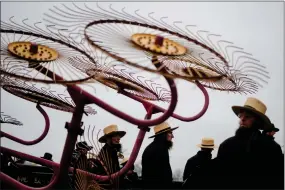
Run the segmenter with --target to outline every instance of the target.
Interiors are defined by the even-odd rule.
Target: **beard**
[[[115,150],[116,148],[116,151],[121,153],[122,151],[122,145],[120,144],[115,144],[111,143],[111,145]]]
[[[254,133],[258,131],[259,130],[253,127],[249,127],[251,128],[241,126],[236,130],[235,135],[242,138],[245,138],[250,136]]]
[[[173,145],[173,142],[171,141],[167,141],[167,144],[168,150],[172,149]]]

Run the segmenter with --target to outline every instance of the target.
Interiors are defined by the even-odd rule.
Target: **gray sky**
[[[265,2],[217,2],[213,3],[207,2],[159,3],[149,2],[143,2],[137,3],[130,2],[126,3],[112,3],[116,8],[125,7],[132,10],[140,9],[146,12],[155,12],[157,16],[167,16],[174,20],[180,20],[185,23],[197,25],[200,29],[207,30],[213,33],[221,34],[223,39],[234,42],[238,46],[243,48],[246,52],[250,53],[263,64],[267,67],[271,77],[268,84],[263,87],[255,95],[244,95],[208,90],[210,97],[209,109],[203,117],[196,121],[188,123],[169,118],[171,124],[181,126],[174,133],[174,146],[170,153],[170,158],[173,171],[177,169],[183,169],[188,158],[194,155],[199,150],[196,146],[203,137],[213,137],[217,145],[227,138],[233,135],[238,123],[237,118],[231,109],[231,105],[243,105],[247,97],[251,96],[259,98],[268,106],[267,114],[280,130],[276,135],[276,141],[283,146],[284,120],[284,77],[283,59],[284,45],[284,24],[283,17],[285,12],[281,3]],[[22,122],[24,126],[20,127],[6,124],[1,125],[1,130],[26,140],[33,140],[41,134],[44,126],[44,120],[36,109],[36,105],[9,94],[1,89],[1,110]],[[37,156],[41,156],[46,152],[52,152],[55,161],[59,162],[66,135],[64,124],[71,119],[71,114],[45,108],[50,117],[51,127],[49,134],[41,143],[33,146],[23,146],[6,139],[1,139],[1,145]],[[138,131],[137,127],[114,116],[96,106],[91,106],[99,112],[94,116],[84,117],[84,125],[95,125],[98,130],[110,124],[118,124],[120,128],[128,132],[122,140],[123,147],[130,153],[136,138]],[[10,3],[6,2],[1,5],[1,18],[4,22],[11,16],[21,19],[28,18],[34,21],[40,21],[44,12],[54,5],[60,5],[60,3],[20,2]],[[176,112],[184,116],[194,115],[200,110],[204,102],[199,89],[192,84],[179,80],[177,85],[179,97]],[[118,108],[136,117],[143,118],[145,114],[143,107],[139,104],[99,84],[93,84],[96,88],[96,94],[90,87],[90,92]],[[140,164],[142,151],[153,140],[146,138],[154,133],[152,129],[146,136],[136,162]],[[64,86],[55,86],[59,93],[64,91]],[[166,85],[164,81],[158,79],[156,82]],[[163,103],[158,103],[165,108],[169,105]]]

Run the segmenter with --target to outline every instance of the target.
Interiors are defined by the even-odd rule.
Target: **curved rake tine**
[[[4,132],[0,131],[0,138],[5,137],[18,143],[25,145],[34,145],[42,141],[47,135],[49,131],[50,126],[50,122],[49,118],[47,114],[42,107],[41,107],[38,103],[36,107],[43,116],[45,120],[45,128],[42,134],[37,139],[30,141],[26,141],[21,139],[8,134]]]
[[[194,116],[190,117],[186,117],[178,115],[174,113],[170,116],[177,119],[179,119],[178,120],[187,122],[194,121],[198,119],[203,116],[206,112],[208,108],[209,104],[209,97],[208,93],[206,89],[199,81],[195,81],[195,82],[198,87],[202,92],[204,96],[204,105],[202,109],[199,113]],[[150,103],[140,98],[127,93],[128,92],[121,92],[122,94],[142,103],[144,105],[149,105]],[[160,107],[156,105],[152,105],[155,110],[159,112],[165,112],[165,109]]]
[[[15,118],[10,117],[12,116],[6,115],[2,112],[1,111],[0,123],[1,123],[5,124],[3,123],[9,124],[21,126],[23,125],[23,123],[19,121]]]

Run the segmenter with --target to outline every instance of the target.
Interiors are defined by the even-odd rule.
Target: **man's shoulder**
[[[153,142],[151,143],[145,148],[144,153],[146,152],[150,152],[154,151],[156,146],[155,146]]]
[[[164,155],[165,151],[169,151],[167,149],[165,150],[164,148],[153,142],[147,146],[143,152],[142,156],[145,157],[150,157],[157,156],[155,157],[159,156]]]
[[[234,142],[236,141],[236,137],[234,136],[232,136],[228,138],[223,141],[220,145],[220,146],[223,145]]]
[[[198,158],[197,154],[193,155],[195,156],[190,157],[187,161],[187,162],[191,162],[197,160]]]

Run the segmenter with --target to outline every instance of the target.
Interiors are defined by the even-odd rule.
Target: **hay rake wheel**
[[[254,81],[241,73],[237,78],[238,73],[234,73],[232,74],[230,70],[227,74],[218,71],[210,67],[203,65],[192,60],[177,58],[170,58],[158,60],[155,56],[151,61],[158,65],[162,63],[166,69],[167,72],[172,73],[178,74],[185,77],[185,80],[192,82],[198,81],[204,86],[208,88],[221,91],[236,92],[245,94],[249,93],[251,94],[258,90],[258,85],[254,84]],[[170,64],[174,62],[176,64]]]
[[[80,63],[76,60],[70,61],[70,64],[82,72],[86,73],[87,75],[92,76],[94,80],[111,88],[115,90],[119,93],[123,91],[141,98],[145,100],[156,101],[160,101],[169,102],[171,98],[170,97],[170,92],[168,89],[164,88],[160,85],[151,80],[145,79],[144,77],[137,74],[128,67],[116,64],[118,62],[112,59],[108,59],[108,57],[104,57],[100,58],[96,57],[98,58],[94,58],[98,64],[96,68],[90,62],[86,61]]]
[[[27,19],[22,20],[21,24],[13,20],[13,16],[8,23],[1,20],[1,65],[0,72],[1,76],[5,75],[23,80],[45,83],[74,84],[82,83],[92,78],[80,73],[76,73],[76,69],[69,65],[68,61],[68,57],[72,56],[78,59],[87,59],[96,66],[96,62],[87,53],[89,50],[87,45],[81,42],[77,42],[72,38],[68,38],[62,34],[61,30],[53,30],[51,26],[45,26],[40,22],[34,23],[33,24],[27,22]],[[54,77],[51,79],[44,73],[39,72],[45,68],[51,70],[64,76],[64,80],[58,80]]]
[[[16,78],[5,77],[4,76],[3,81],[1,88],[11,94],[28,101],[54,109],[66,112],[70,112],[73,113],[75,109],[75,105],[72,99],[68,96],[64,94],[58,93],[57,95],[56,91],[52,90],[50,86],[49,87],[50,89],[43,87],[40,88],[34,83],[23,81]],[[97,113],[93,108],[89,106],[85,106],[84,110],[85,114],[89,114],[93,115]]]
[[[0,123],[5,123],[14,125],[21,126],[23,125],[23,123],[17,120],[17,119],[5,114],[3,113],[5,112],[1,112],[0,121]]]
[[[216,71],[222,75],[224,79],[208,82],[201,82],[205,87],[217,90],[223,91],[247,93],[254,93],[266,82],[269,77],[263,65],[249,53],[244,52],[242,48],[236,46],[231,42],[221,39],[221,35],[213,34],[204,30],[195,29],[195,25],[184,25],[179,21],[175,21],[171,23],[166,22],[166,17],[155,19],[152,12],[146,16],[139,14],[138,10],[133,14],[125,11],[125,7],[121,10],[114,9],[111,5],[107,8],[103,8],[98,5],[96,11],[85,4],[83,8],[73,3],[73,6],[54,6],[49,12],[45,14],[45,21],[59,27],[65,28],[69,31],[78,36],[85,35],[85,38],[96,48],[98,48],[119,61],[141,69],[160,74],[169,77],[190,80],[188,76],[176,74],[180,72],[164,72],[162,68],[166,65],[160,63],[162,67],[157,67],[151,62],[153,56],[157,56],[159,60],[165,60],[173,58],[183,60],[187,63],[192,61],[197,62]],[[170,49],[170,41],[181,50],[183,46],[187,50],[174,54],[167,54],[165,49],[168,43],[168,49]],[[160,44],[164,49],[164,53],[161,53],[162,49],[155,44]]]

